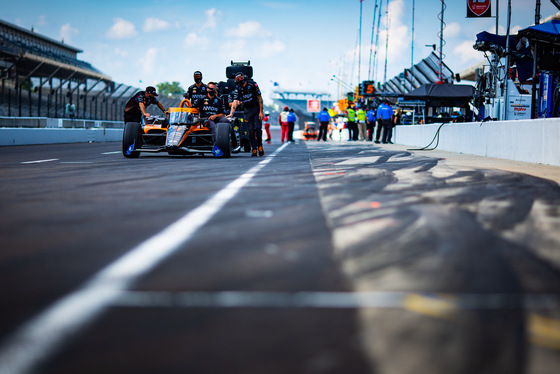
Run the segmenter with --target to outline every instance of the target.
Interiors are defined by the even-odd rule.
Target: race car
[[[234,133],[232,122],[222,122],[216,123],[215,136],[215,142],[213,141],[211,132],[207,125],[207,119],[199,117],[198,109],[192,108],[189,100],[184,99],[178,108],[169,108],[169,120],[164,116],[143,118],[141,123],[134,122],[126,123],[123,134],[122,149],[124,157],[131,158],[138,158],[141,152],[166,152],[171,155],[198,155],[212,154],[217,157],[230,157],[237,145],[237,139]]]
[[[303,138],[306,140],[311,139],[316,139],[318,134],[317,131],[317,126],[315,122],[307,121],[309,122],[305,122],[305,127],[302,133]]]

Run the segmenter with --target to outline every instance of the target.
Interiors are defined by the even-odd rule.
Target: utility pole
[[[511,63],[510,54],[510,45],[509,41],[510,37],[511,15],[511,0],[508,0],[507,20],[506,41],[506,62],[505,87],[504,110],[504,119],[508,121],[509,94],[510,64]]]
[[[360,84],[361,80],[361,49],[362,41],[361,43],[362,27],[362,10],[363,0],[360,0],[360,14],[359,33],[359,40],[358,47],[359,51],[358,66],[358,84]]]
[[[414,41],[415,21],[415,0],[413,0],[412,7],[412,29],[411,48],[411,69],[413,68],[414,64]]]
[[[387,81],[387,71],[388,51],[389,33],[390,25],[390,21],[388,9],[387,7],[387,19],[386,38],[386,45],[385,58],[384,77],[384,83],[388,82]]]

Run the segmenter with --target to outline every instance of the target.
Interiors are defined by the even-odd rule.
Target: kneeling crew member
[[[215,133],[216,123],[225,121],[228,122],[225,117],[222,98],[218,98],[216,84],[215,82],[209,82],[207,85],[207,93],[206,97],[199,99],[194,102],[193,107],[198,109],[201,118],[208,118],[208,127],[211,131],[213,140],[215,141]]]
[[[153,104],[157,105],[166,116],[167,116],[166,110],[162,104],[157,100],[156,96],[158,96],[156,90],[153,86],[149,86],[143,91],[139,91],[134,94],[128,101],[125,106],[124,113],[124,123],[133,122],[141,122],[142,116],[148,117],[151,115],[145,110],[149,105]]]

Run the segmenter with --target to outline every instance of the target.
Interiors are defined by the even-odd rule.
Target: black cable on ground
[[[446,124],[444,123],[442,123],[438,128],[434,137],[430,143],[426,146],[422,148],[409,148],[406,150],[413,151],[422,151],[427,150],[425,151],[435,150],[439,144],[439,133],[442,126]],[[436,139],[437,139],[436,145],[432,148],[429,148]]]
[[[413,151],[428,151],[435,150],[439,144],[439,138],[440,128],[447,123],[442,123],[438,128],[434,137],[430,143],[426,146],[422,148],[409,148],[406,150]],[[482,121],[480,125],[481,127],[483,123],[493,119],[489,116]],[[432,148],[429,148],[436,139],[437,139],[436,145]]]

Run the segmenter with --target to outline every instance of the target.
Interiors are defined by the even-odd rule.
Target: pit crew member
[[[163,105],[157,100],[156,96],[158,96],[155,87],[151,86],[147,86],[145,91],[139,91],[132,95],[126,104],[124,110],[124,123],[133,122],[141,122],[142,116],[149,117],[150,115],[146,109],[149,105],[153,104],[157,105],[167,117],[167,113]]]
[[[237,88],[233,93],[233,103],[228,117],[232,117],[238,105],[243,105],[244,109],[244,120],[247,124],[248,133],[252,150],[252,157],[257,156],[257,151],[259,156],[264,156],[265,153],[262,144],[262,120],[264,119],[263,102],[260,90],[256,82],[249,83],[247,76],[240,72],[235,75],[235,80]]]
[[[193,103],[199,99],[205,98],[206,96],[207,85],[202,82],[202,73],[199,71],[195,71],[193,76],[195,83],[189,87],[188,87],[187,91],[184,95],[185,98],[189,100]]]
[[[215,133],[216,123],[221,122],[229,122],[225,117],[223,104],[223,100],[218,95],[216,82],[208,82],[206,92],[206,97],[196,100],[192,106],[198,109],[201,118],[207,118],[208,120],[207,126],[211,131],[213,139],[215,140]]]

